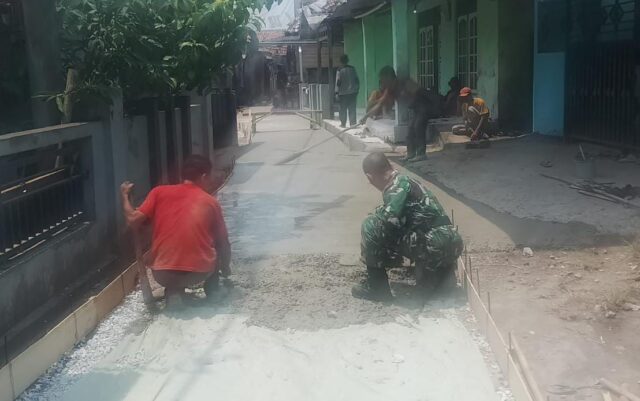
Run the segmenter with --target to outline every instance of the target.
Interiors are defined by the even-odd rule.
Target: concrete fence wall
[[[45,160],[46,168],[53,168],[50,158],[44,157],[49,149],[74,145],[80,155],[79,167],[84,176],[82,180],[84,214],[80,223],[47,240],[2,266],[0,270],[0,366],[21,352],[50,328],[38,322],[55,318],[51,311],[64,309],[69,291],[103,274],[106,266],[116,268],[131,255],[130,243],[120,211],[119,184],[126,179],[136,182],[136,200],[142,200],[151,187],[149,172],[149,146],[146,117],[140,116],[124,119],[121,102],[117,100],[103,113],[105,117],[102,121],[53,126],[0,136],[0,160],[10,161],[15,165],[24,156],[45,149],[45,153],[37,158]],[[7,174],[0,186],[16,178]]]
[[[7,359],[16,355],[26,346],[24,333],[28,326],[45,315],[49,307],[54,307],[55,299],[70,285],[116,257],[117,249],[113,246],[115,234],[114,219],[115,210],[112,180],[113,161],[108,148],[109,124],[96,122],[63,125],[16,133],[0,137],[0,157],[17,157],[21,154],[56,144],[81,143],[81,167],[86,173],[83,183],[86,215],[82,223],[60,234],[19,257],[0,273],[0,331],[5,352],[0,364],[5,364]],[[31,336],[38,337],[39,332],[31,332]]]
[[[139,205],[153,185],[178,181],[182,160],[186,154],[195,153],[214,158],[214,144],[218,139],[217,135],[235,135],[235,129],[228,133],[213,132],[224,116],[215,111],[220,108],[219,99],[213,104],[211,96],[185,96],[169,111],[159,110],[157,101],[141,113],[125,115],[122,101],[115,98],[112,105],[100,111],[101,121],[66,124],[0,136],[0,187],[28,175],[18,165],[28,165],[37,172],[53,169],[56,158],[54,150],[72,146],[75,154],[79,154],[79,168],[82,172],[83,210],[81,221],[12,260],[0,266],[0,368],[51,328],[36,322],[50,319],[50,312],[64,307],[69,289],[103,276],[102,268],[106,266],[121,270],[133,254],[132,243],[122,216],[119,189],[121,182],[128,180],[135,183],[133,201]]]

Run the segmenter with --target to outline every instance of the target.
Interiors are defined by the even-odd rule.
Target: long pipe
[[[352,18],[357,19],[363,18],[374,13],[384,7],[387,3],[386,1],[383,1],[375,7],[368,11],[361,14],[357,15]]]
[[[300,81],[300,83],[304,83],[303,68],[302,47],[303,46],[298,46],[299,60]]]

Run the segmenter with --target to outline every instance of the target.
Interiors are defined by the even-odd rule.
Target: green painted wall
[[[416,3],[416,10],[418,13],[429,10],[440,5],[441,11],[441,19],[438,32],[438,84],[440,93],[446,93],[448,90],[448,82],[451,77],[455,76],[456,72],[456,56],[455,52],[456,46],[455,1],[451,2],[452,11],[450,16],[446,11],[446,1],[442,0],[421,0]],[[417,74],[418,54],[417,45],[418,29],[416,17],[412,14],[412,18],[408,20],[410,36],[409,42],[411,47],[411,74],[412,78],[417,79]]]
[[[479,76],[477,92],[479,96],[485,99],[494,116],[498,113],[498,30],[498,2],[494,0],[477,0],[479,68]],[[457,35],[456,30],[457,13],[455,0],[450,2],[451,12],[448,11],[448,5],[446,0],[421,0],[416,3],[416,12],[421,12],[440,6],[441,12],[441,17],[438,34],[439,45],[438,50],[438,68],[439,90],[442,94],[448,92],[448,82],[450,78],[456,75],[456,55]],[[414,19],[413,23],[409,21],[410,32],[413,37],[410,41],[414,54],[411,59],[412,67],[412,76],[417,77],[417,38],[418,28]]]
[[[393,48],[391,14],[388,12],[378,13],[363,18],[365,39],[361,20],[344,24],[345,51],[350,57],[360,77],[361,87],[358,103],[358,107],[364,107],[368,94],[378,87],[378,71],[385,65],[393,65]],[[494,118],[498,118],[499,67],[508,68],[508,63],[499,61],[499,35],[498,0],[477,0],[478,32],[479,74],[477,94],[486,100]],[[416,12],[423,12],[439,5],[442,11],[438,34],[439,47],[438,62],[439,87],[440,93],[446,93],[449,79],[456,75],[456,25],[457,18],[456,1],[436,0],[420,0],[415,3]],[[415,2],[406,0],[395,0],[407,3],[408,14],[407,18],[409,67],[408,72],[413,79],[417,79],[418,52],[417,47],[418,28],[416,15],[412,12]],[[366,45],[366,50],[363,45],[363,38]],[[451,12],[447,11],[450,4]]]
[[[393,65],[393,46],[392,35],[391,16],[390,12],[380,14],[376,14],[369,16],[364,19],[367,45],[367,63],[369,88],[368,93],[378,88],[379,86],[378,74],[381,68],[386,65]]]
[[[441,93],[445,93],[449,90],[448,83],[450,79],[456,75],[456,28],[455,17],[456,13],[455,6],[455,2],[452,2],[452,11],[450,16],[445,15],[442,19],[439,29],[439,41],[440,45],[439,50],[439,88]],[[445,4],[441,4],[441,7],[445,7]]]
[[[409,68],[409,75],[413,80],[417,80],[418,61],[417,22],[416,14],[410,12],[407,21],[408,34]]]
[[[498,43],[498,6],[497,1],[489,0],[478,0],[477,4],[478,26],[478,33],[479,75],[477,92],[487,103],[493,118],[498,118],[499,114],[498,105],[498,62],[499,58]]]
[[[366,100],[369,94],[378,87],[378,72],[384,65],[393,65],[393,52],[391,22],[391,14],[387,12],[368,16],[361,20],[352,21],[344,24],[344,39],[345,53],[349,55],[352,65],[356,68],[360,81],[360,90],[358,98],[358,107],[366,107]],[[364,25],[364,33],[367,37],[363,37],[363,23]]]

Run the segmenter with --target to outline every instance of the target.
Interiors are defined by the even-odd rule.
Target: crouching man
[[[221,208],[215,197],[210,194],[215,188],[211,162],[205,157],[194,155],[184,160],[182,173],[183,183],[175,185],[162,185],[153,189],[139,208],[135,209],[130,202],[130,195],[134,184],[125,181],[121,186],[121,191],[124,214],[128,225],[135,231],[148,220],[152,226],[152,243],[149,262],[155,280],[164,287],[167,306],[178,307],[182,305],[185,288],[203,282],[206,295],[210,297],[219,287],[219,273],[225,277],[230,274],[230,259],[231,253],[228,235]]]
[[[353,287],[352,292],[354,297],[380,301],[390,299],[392,295],[390,289],[386,269],[400,265],[403,256],[415,262],[417,283],[429,288],[437,287],[448,275],[452,274],[457,260],[463,249],[463,242],[435,196],[412,179],[395,171],[383,153],[371,153],[363,160],[363,170],[370,183],[383,193],[383,204],[364,220],[361,231],[361,254],[367,270],[367,277],[364,282]]]

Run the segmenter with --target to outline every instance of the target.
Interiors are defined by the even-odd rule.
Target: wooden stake
[[[611,392],[604,392],[602,393],[603,399],[605,401],[613,401],[613,399],[610,393]]]
[[[493,314],[492,313],[491,306],[491,299],[490,292],[487,292],[487,306],[489,315]]]
[[[544,401],[545,399],[539,389],[536,383],[531,369],[529,364],[522,351],[514,335],[510,335],[511,349],[512,355],[518,363],[523,376],[535,401]]]

